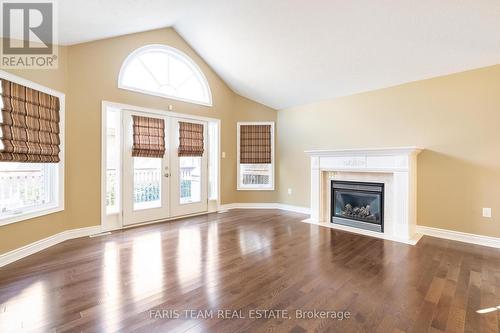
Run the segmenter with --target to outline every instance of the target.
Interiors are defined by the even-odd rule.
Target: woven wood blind
[[[204,146],[203,125],[194,123],[184,122],[179,122],[179,141],[178,156],[202,156],[204,152]]]
[[[163,119],[154,118],[132,115],[133,121],[133,139],[132,156],[137,157],[142,157],[163,158],[166,149],[165,146],[165,124]]]
[[[240,164],[267,164],[271,163],[271,125],[240,125]]]
[[[2,144],[0,148],[0,161],[40,163],[56,163],[60,161],[59,155],[60,149],[59,125],[60,119],[60,106],[58,98],[42,92],[3,79],[1,80],[2,90],[1,96],[3,104],[1,111],[0,129],[1,128],[0,140]]]

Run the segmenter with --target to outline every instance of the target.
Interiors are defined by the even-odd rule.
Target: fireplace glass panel
[[[380,193],[375,193],[344,190],[339,190],[337,189],[334,191],[335,195],[335,199],[334,216],[342,218],[351,219],[369,223],[381,224],[381,203],[382,201]]]

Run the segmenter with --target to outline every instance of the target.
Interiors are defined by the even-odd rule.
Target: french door
[[[170,142],[174,147],[171,151],[171,157],[170,161],[171,169],[171,175],[170,179],[171,185],[171,216],[180,216],[203,212],[208,210],[208,177],[207,150],[206,138],[204,143],[205,148],[202,156],[178,156],[177,150],[179,146],[179,122],[186,122],[203,125],[203,137],[207,138],[207,126],[206,122],[189,119],[175,118],[171,118]]]
[[[208,174],[207,153],[205,148],[202,156],[178,156],[179,138],[179,122],[183,121],[193,123],[202,124],[205,141],[207,137],[207,126],[206,122],[189,119],[175,118],[171,116],[128,110],[123,112],[123,149],[122,153],[123,169],[123,224],[128,225],[161,220],[184,215],[206,212],[208,208],[208,183],[207,178]],[[164,120],[165,126],[165,143],[166,151],[163,158],[139,157],[132,157],[133,135],[133,115],[155,118]]]
[[[165,123],[165,132],[168,133],[169,122],[167,117],[159,115],[127,110],[123,112],[123,150],[122,154],[123,168],[123,224],[127,225],[150,221],[159,220],[169,216],[169,154],[165,153],[163,158],[137,157],[132,157],[133,137],[133,115],[162,119]],[[168,148],[168,138],[165,134],[166,146]]]

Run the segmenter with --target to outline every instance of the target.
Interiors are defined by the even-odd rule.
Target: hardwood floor
[[[65,242],[0,269],[0,332],[41,331],[76,332],[238,332],[364,332],[500,332],[500,288],[500,250],[426,237],[413,246],[347,233],[299,222],[305,215],[275,210],[235,210],[221,214],[212,214],[131,229],[96,238],[83,238]],[[296,310],[350,311],[350,319],[296,319]],[[288,310],[288,318],[250,319],[251,311],[260,309]],[[185,310],[207,310],[204,319],[186,315]],[[240,310],[226,314],[226,319],[219,318],[218,310]],[[227,319],[229,314],[240,314],[247,318]]]

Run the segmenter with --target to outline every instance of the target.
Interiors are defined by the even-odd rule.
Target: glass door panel
[[[171,216],[179,216],[206,212],[208,209],[208,149],[207,122],[190,119],[171,118],[170,145],[170,150],[171,176],[170,180],[171,190]],[[203,125],[204,151],[203,156],[178,156],[179,140],[179,121],[185,122],[189,122]]]
[[[201,201],[201,167],[202,157],[189,157],[185,156],[183,157],[179,157],[180,170],[179,174],[180,180],[180,198],[179,203],[183,204],[199,202]]]
[[[161,191],[162,189],[162,159],[157,158],[137,157],[133,157],[134,170],[133,174],[134,180],[134,187],[133,191],[134,203],[134,210],[138,210],[161,207],[162,203]]]
[[[163,119],[165,123],[165,144],[168,145],[168,117],[166,116],[135,111],[123,111],[123,211],[123,224],[127,225],[166,219],[170,217],[169,206],[169,163],[168,148],[163,158],[141,157],[132,157],[133,135],[133,124],[132,115]]]

